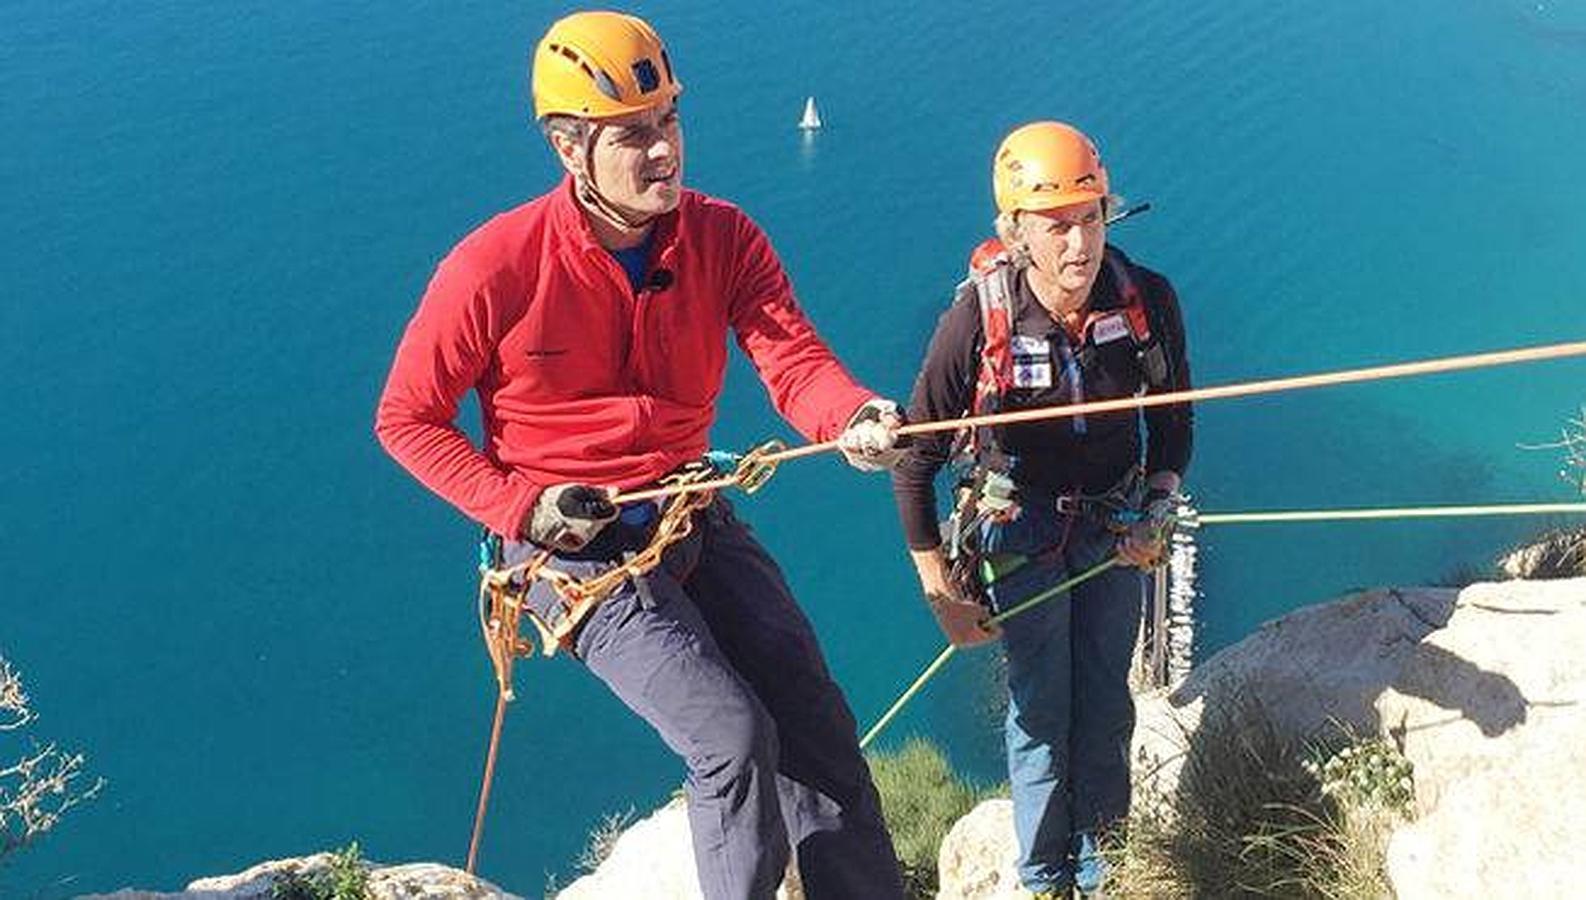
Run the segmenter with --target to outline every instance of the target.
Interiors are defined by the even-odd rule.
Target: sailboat
[[[819,130],[823,125],[813,95],[807,98],[802,117],[797,127],[806,131]]]

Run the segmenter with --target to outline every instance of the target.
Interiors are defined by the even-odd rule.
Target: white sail
[[[821,129],[822,125],[821,119],[815,103],[815,97],[811,96],[807,98],[802,117],[798,127],[805,130]]]

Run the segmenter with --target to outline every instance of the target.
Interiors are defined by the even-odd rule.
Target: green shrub
[[[941,842],[953,824],[982,800],[997,793],[968,783],[957,776],[943,753],[933,744],[923,738],[912,738],[896,751],[868,754],[868,760],[910,897],[923,898],[935,897],[937,887],[937,860]]]
[[[1358,739],[1329,755],[1324,751],[1316,753],[1304,766],[1320,783],[1320,793],[1347,809],[1377,808],[1407,816],[1414,798],[1413,765],[1393,744],[1381,738]]]
[[[272,889],[272,900],[368,900],[371,896],[368,872],[358,844],[355,840],[346,847],[336,851],[325,866],[309,874],[290,872],[276,877]]]

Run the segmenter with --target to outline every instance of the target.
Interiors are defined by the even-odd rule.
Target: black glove
[[[524,530],[526,537],[535,543],[551,549],[573,552],[583,548],[608,524],[618,517],[618,510],[605,489],[583,484],[570,483],[552,486],[544,490],[530,511]]]

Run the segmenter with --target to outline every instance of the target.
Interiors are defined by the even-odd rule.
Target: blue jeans
[[[1142,615],[1143,575],[1137,568],[1119,566],[1003,623],[1010,695],[1005,735],[1022,883],[1032,891],[1059,890],[1072,884],[1073,873],[1068,856],[1072,832],[1100,830],[1127,817],[1130,797],[1129,751],[1135,713],[1127,677]],[[986,553],[1018,553],[1032,560],[990,587],[993,609],[1003,611],[1110,557],[1118,540],[1103,524],[1086,517],[1058,514],[1053,504],[1030,502],[1012,523],[986,526],[983,536]]]
[[[590,614],[575,637],[574,655],[650,726],[687,765],[686,796],[696,867],[707,900],[769,900],[782,879],[792,846],[807,897],[902,900],[901,879],[869,770],[857,747],[855,719],[827,668],[810,623],[795,602],[779,568],[721,498],[696,516],[691,536],[671,547],[653,572],[627,582]],[[611,565],[586,553],[558,562],[557,567],[584,578]],[[541,617],[556,618],[554,594],[543,581],[529,591],[528,603]],[[507,563],[517,562],[534,550],[530,545],[508,544]]]

